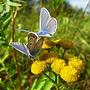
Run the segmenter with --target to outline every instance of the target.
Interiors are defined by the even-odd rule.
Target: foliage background
[[[52,39],[69,39],[73,41],[75,46],[75,48],[71,51],[76,55],[80,56],[85,62],[86,66],[85,72],[82,78],[81,79],[82,83],[84,80],[85,82],[89,80],[90,76],[90,34],[90,13],[87,13],[81,9],[73,8],[73,7],[69,5],[68,1],[64,0],[36,0],[38,1],[34,0],[0,0],[0,90],[13,90],[14,86],[17,90],[18,86],[17,73],[15,67],[15,63],[13,60],[13,50],[10,44],[12,41],[13,25],[13,17],[14,11],[18,10],[16,18],[16,21],[14,25],[15,27],[15,33],[14,31],[15,37],[15,41],[25,43],[27,43],[27,33],[23,32],[20,32],[19,29],[31,30],[35,32],[38,31],[39,31],[39,24],[40,8],[44,6],[45,7],[50,11],[51,16],[56,18],[57,20],[58,25],[57,26],[57,31],[54,35]],[[21,82],[23,90],[27,87],[27,89],[28,90],[31,88],[27,86],[26,79],[26,75],[28,71],[28,66],[29,68],[27,57],[18,52],[17,51],[17,55],[18,59],[17,59],[21,74]],[[85,85],[81,83],[80,86],[76,85],[78,87],[74,87],[74,85],[67,85],[65,82],[63,86],[65,88],[61,90],[80,90],[81,87],[85,88]],[[45,90],[40,88],[37,84],[38,89],[36,90]],[[39,84],[43,86],[45,84]],[[86,86],[90,88],[90,83],[89,86]],[[50,83],[50,87],[51,85],[53,83]],[[82,89],[85,90],[89,90],[87,89]],[[42,75],[41,79],[43,77]],[[40,82],[42,81],[37,81]],[[47,90],[49,90],[48,88]]]

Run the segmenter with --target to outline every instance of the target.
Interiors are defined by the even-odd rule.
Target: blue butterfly
[[[42,46],[43,42],[43,38],[41,37],[50,37],[56,32],[57,24],[57,20],[55,18],[51,18],[51,17],[47,9],[45,8],[41,8],[40,15],[40,31],[36,33],[28,31],[28,39],[28,44],[26,45],[21,43],[15,42],[13,42],[11,43],[12,47],[13,47],[17,50],[26,55],[29,57],[33,57],[33,56],[37,55],[37,54],[40,50]],[[24,31],[27,32],[27,31],[23,30],[20,31]]]
[[[49,11],[45,8],[41,8],[40,15],[40,30],[37,34],[40,36],[45,37],[51,37],[51,35],[52,35],[56,32],[57,24],[57,20],[55,18],[51,18]]]
[[[42,46],[43,42],[43,38],[38,37],[38,35],[37,34],[33,32],[29,32],[28,35],[28,44],[19,43],[17,42],[13,42],[11,43],[12,47],[13,47],[20,52],[28,56],[29,57],[33,57],[37,55],[37,52],[38,54]]]
[[[41,37],[50,37],[56,32],[57,26],[57,20],[55,18],[51,18],[49,11],[45,8],[41,8],[40,15],[40,31],[35,33],[37,34],[37,35]],[[28,32],[30,31],[24,30],[19,30],[22,31],[30,33]]]

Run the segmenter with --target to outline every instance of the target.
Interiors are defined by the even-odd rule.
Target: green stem
[[[52,83],[54,83],[55,85],[55,81],[51,78],[44,72],[44,75],[52,81]]]
[[[55,76],[55,81],[57,84],[57,76],[54,72]]]
[[[57,75],[57,84],[59,88],[60,85],[60,75]]]
[[[62,57],[63,59],[65,54],[66,50],[67,49],[64,49],[64,51],[62,55]]]

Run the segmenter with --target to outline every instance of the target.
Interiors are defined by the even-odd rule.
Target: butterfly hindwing
[[[42,47],[43,43],[43,38],[40,38],[37,42],[35,48],[35,50],[39,51]]]
[[[48,33],[53,34],[56,32],[57,24],[57,20],[55,18],[51,18],[48,23],[47,26]]]

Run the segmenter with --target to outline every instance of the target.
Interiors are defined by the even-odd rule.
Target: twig
[[[18,81],[18,90],[22,90],[21,85],[21,75],[19,69],[18,63],[17,62],[16,51],[13,47],[13,57],[15,64],[16,70]],[[14,10],[13,16],[12,20],[13,18],[12,27],[12,40],[14,43],[15,39],[15,23],[17,14],[17,10],[18,10],[17,8],[15,12]]]
[[[32,65],[31,57],[28,59],[29,63],[28,61],[29,65],[29,70],[27,74],[27,75],[25,82],[25,86],[26,84],[30,86],[32,82],[31,77],[32,76],[31,69],[31,63]]]

